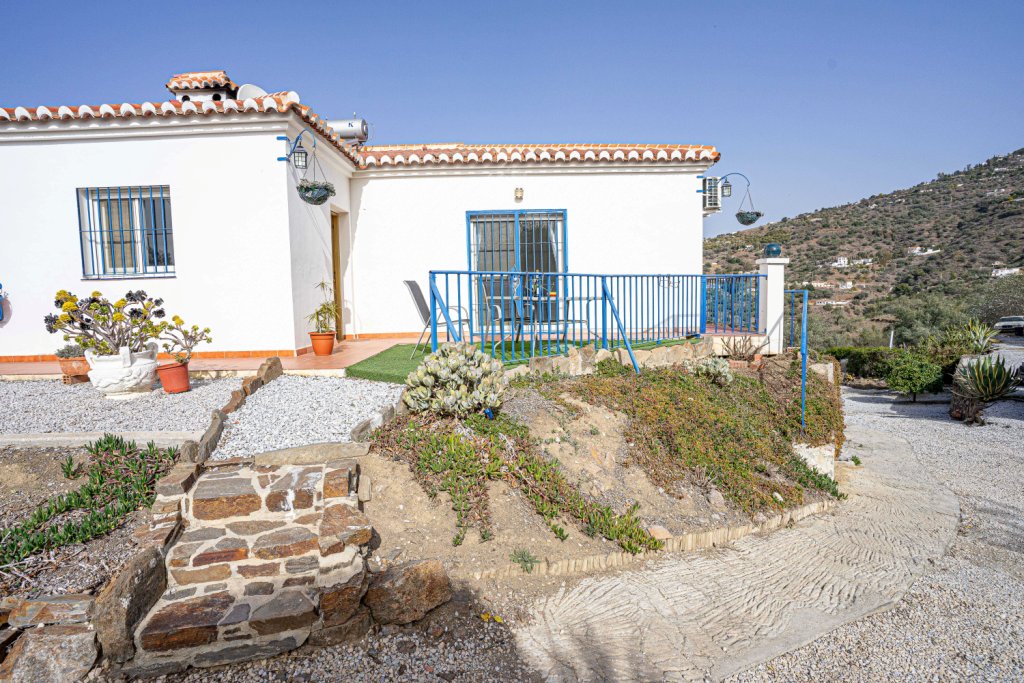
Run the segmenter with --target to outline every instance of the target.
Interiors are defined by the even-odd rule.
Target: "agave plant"
[[[460,416],[487,409],[495,410],[500,407],[502,395],[507,384],[501,364],[468,342],[445,344],[426,357],[421,365],[407,377],[406,384],[408,388],[404,395],[405,404],[414,412],[430,411],[440,414]]]
[[[1015,387],[1017,380],[1012,369],[1007,367],[1003,357],[984,356],[979,358],[966,360],[959,365],[954,376],[954,383],[955,391],[966,398],[983,403],[995,401],[1007,395]]]
[[[947,329],[942,336],[947,346],[959,346],[965,349],[968,354],[985,354],[991,351],[998,332],[992,327],[976,319],[972,319],[959,326]]]

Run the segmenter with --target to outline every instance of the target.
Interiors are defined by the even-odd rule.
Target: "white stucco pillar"
[[[767,352],[771,354],[780,353],[784,348],[784,339],[785,321],[784,317],[785,297],[785,267],[791,261],[787,258],[777,257],[771,258],[767,257],[756,260],[759,269],[759,273],[766,276],[761,282],[759,300],[759,313],[760,333],[768,335],[768,345]]]

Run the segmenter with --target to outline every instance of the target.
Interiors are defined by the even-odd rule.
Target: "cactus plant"
[[[507,383],[501,363],[487,355],[473,345],[465,342],[444,344],[435,352],[427,356],[419,367],[407,376],[406,383],[407,389],[403,399],[412,412],[430,411],[442,415],[462,416],[487,409],[495,410],[501,406],[501,398]]]

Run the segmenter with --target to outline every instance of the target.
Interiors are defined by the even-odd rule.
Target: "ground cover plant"
[[[73,544],[86,542],[114,530],[134,511],[153,504],[156,481],[174,464],[176,449],[160,449],[151,443],[142,449],[118,436],[107,434],[101,439],[88,445],[89,463],[85,470],[86,481],[78,489],[50,497],[19,523],[0,530],[0,574],[16,574],[18,565],[34,554]],[[78,475],[73,462],[61,466],[67,477]]]
[[[380,429],[374,436],[377,446],[387,453],[409,463],[429,495],[448,494],[457,518],[457,528],[452,543],[460,545],[470,529],[477,528],[483,541],[493,537],[488,506],[487,483],[501,478],[519,489],[557,537],[564,540],[570,535],[560,522],[569,518],[589,536],[599,536],[616,542],[625,550],[632,553],[658,548],[661,544],[644,529],[633,507],[620,516],[607,506],[597,504],[572,484],[557,464],[544,458],[524,425],[507,415],[498,414],[493,420],[478,412],[463,418],[425,412],[403,416]]]
[[[624,413],[629,419],[625,438],[634,445],[627,464],[640,467],[654,483],[671,493],[679,481],[693,482],[698,475],[710,481],[727,499],[749,514],[803,504],[805,490],[820,490],[837,497],[839,493],[834,480],[811,469],[793,452],[793,440],[815,444],[842,443],[842,415],[837,388],[812,373],[808,378],[808,431],[801,433],[799,401],[799,364],[788,357],[766,363],[766,378],[738,373],[732,382],[720,385],[713,377],[687,372],[683,368],[647,369],[641,374],[621,373],[619,364],[604,360],[595,375],[568,380],[552,380],[540,389],[551,399],[563,394]]]

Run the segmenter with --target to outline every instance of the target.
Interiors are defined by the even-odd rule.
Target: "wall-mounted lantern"
[[[732,193],[732,185],[728,180],[723,178],[721,182],[720,187],[721,196],[726,197],[731,197]]]
[[[308,168],[308,156],[307,152],[302,145],[300,141],[292,151],[290,156],[293,166],[297,169],[302,170]]]

